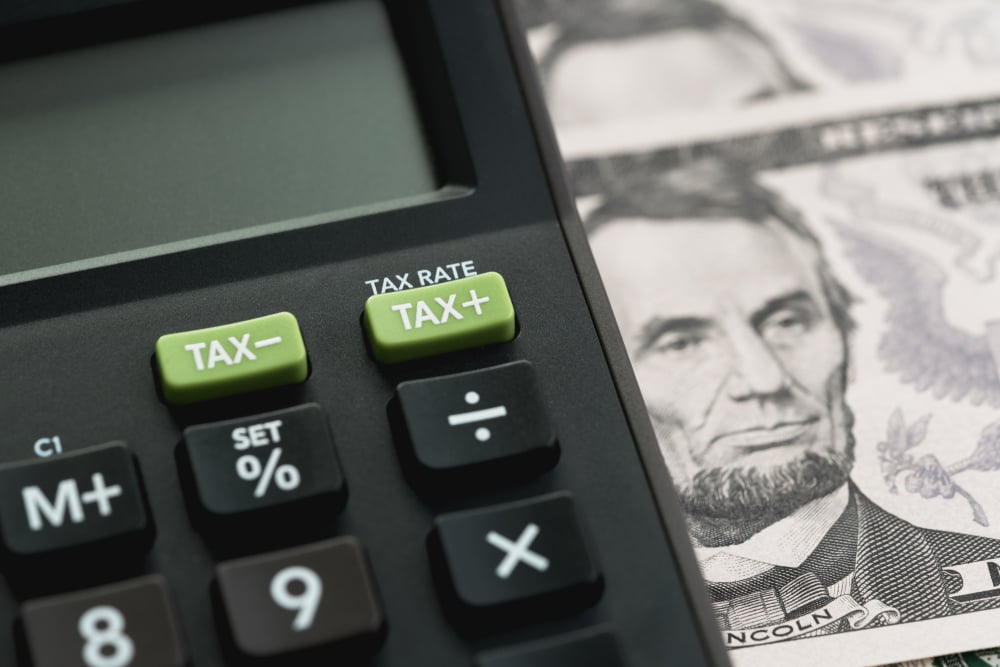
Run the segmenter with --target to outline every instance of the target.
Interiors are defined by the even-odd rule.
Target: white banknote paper
[[[878,665],[996,646],[1000,621],[1000,4],[982,0],[525,0],[520,3],[580,211],[667,465],[681,498],[724,641],[737,667],[763,665]]]

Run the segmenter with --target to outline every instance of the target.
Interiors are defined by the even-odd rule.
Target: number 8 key
[[[29,601],[22,606],[21,615],[27,645],[33,667],[144,667],[155,664],[159,667],[183,667],[188,664],[188,651],[181,637],[176,613],[164,578],[158,574],[78,592]]]

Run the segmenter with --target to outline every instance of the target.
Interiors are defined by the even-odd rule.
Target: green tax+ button
[[[303,382],[308,374],[307,355],[297,321],[290,313],[284,312],[250,320],[211,328],[164,335],[156,343],[156,360],[164,397],[171,404],[186,404],[283,385]]]
[[[515,314],[504,280],[498,273],[491,272],[437,285],[373,296],[366,301],[364,323],[375,359],[385,363],[394,363],[474,347],[512,340],[515,334]]]

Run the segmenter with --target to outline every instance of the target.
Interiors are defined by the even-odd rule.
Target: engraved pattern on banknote
[[[983,526],[990,526],[986,511],[973,495],[957,483],[954,478],[961,473],[972,470],[993,471],[1000,469],[1000,421],[985,426],[975,447],[970,455],[946,466],[933,454],[924,454],[917,457],[910,450],[921,444],[926,436],[931,414],[926,414],[911,425],[906,424],[902,411],[897,408],[889,419],[886,438],[877,445],[884,479],[891,492],[898,493],[898,478],[903,475],[905,490],[927,499],[938,497],[950,499],[957,495],[967,501],[972,511],[972,520]]]
[[[889,370],[899,375],[901,380],[916,387],[918,391],[929,391],[937,398],[945,397],[956,401],[967,400],[976,406],[984,403],[1000,408],[1000,376],[986,335],[970,334],[952,325],[945,316],[943,293],[948,281],[947,273],[932,261],[916,253],[843,225],[839,230],[845,241],[847,255],[861,275],[875,286],[891,306],[886,316],[887,325],[879,346],[879,354]],[[992,280],[992,274],[984,282]]]

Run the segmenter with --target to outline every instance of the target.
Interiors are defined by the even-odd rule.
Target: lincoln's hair
[[[538,63],[544,80],[548,80],[556,63],[562,55],[577,46],[589,43],[621,40],[685,30],[708,32],[730,29],[746,35],[773,54],[775,63],[785,82],[785,88],[792,91],[809,89],[808,85],[801,81],[786,67],[769,40],[750,23],[736,16],[716,0],[630,0],[611,2],[604,0],[519,0],[518,7],[521,21],[529,28],[555,21],[560,27],[559,35]]]
[[[677,168],[651,173],[646,164],[637,178],[624,180],[587,218],[585,224],[588,234],[593,235],[597,230],[618,220],[640,218],[669,225],[671,221],[703,221],[707,224],[724,219],[741,219],[757,224],[775,221],[816,249],[819,260],[815,267],[834,320],[845,340],[855,326],[850,311],[852,296],[834,275],[823,253],[822,245],[798,211],[776,193],[758,182],[751,171],[737,164],[716,159],[702,159]]]

